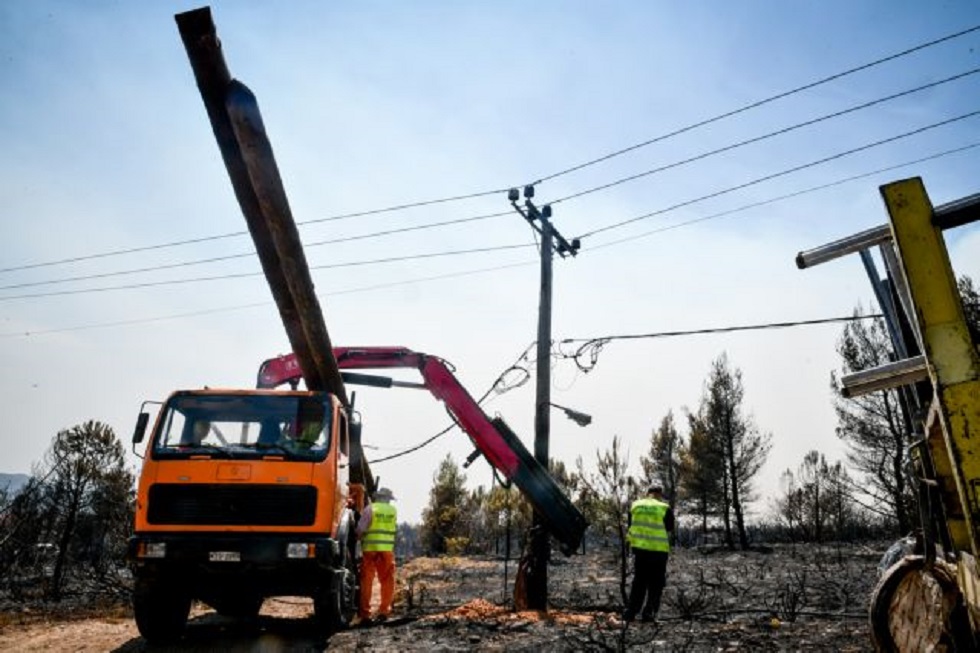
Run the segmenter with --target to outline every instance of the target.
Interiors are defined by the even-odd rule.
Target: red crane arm
[[[469,436],[490,464],[518,486],[539,513],[543,515],[552,533],[562,544],[562,550],[569,553],[577,549],[587,524],[584,518],[563,493],[542,465],[529,453],[520,440],[500,418],[491,420],[455,376],[448,365],[440,358],[399,347],[335,347],[332,351],[340,369],[414,368],[419,370],[426,388],[445,405],[459,425]],[[291,354],[266,360],[259,369],[258,388],[273,388],[284,383],[297,384],[303,375],[295,355]]]
[[[444,361],[436,357],[420,353],[401,347],[338,347],[333,349],[334,356],[340,369],[414,368],[419,370],[427,389],[437,398],[443,402],[464,431],[468,434],[490,463],[509,479],[513,477],[519,465],[517,456],[473,398],[459,382]],[[302,372],[294,354],[269,359],[260,366],[258,387],[263,388],[275,387],[284,383],[295,383],[302,378]]]

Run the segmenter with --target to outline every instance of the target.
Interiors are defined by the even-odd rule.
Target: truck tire
[[[192,599],[173,585],[159,581],[144,579],[137,579],[134,591],[133,600],[135,620],[140,634],[149,642],[171,642],[180,638],[186,625]]]
[[[350,624],[357,610],[358,596],[358,576],[351,546],[346,546],[343,552],[344,565],[340,568],[331,572],[331,577],[325,585],[319,589],[314,597],[314,613],[318,626],[324,633],[329,634],[347,628]]]

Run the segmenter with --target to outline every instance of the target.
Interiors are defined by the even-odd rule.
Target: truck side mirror
[[[146,429],[149,419],[149,413],[145,412],[141,412],[138,417],[132,438],[132,441],[134,445],[142,442],[145,436]]]

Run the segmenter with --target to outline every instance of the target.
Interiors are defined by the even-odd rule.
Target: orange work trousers
[[[377,575],[381,587],[379,615],[390,616],[393,600],[395,585],[395,566],[394,553],[390,551],[364,551],[362,555],[360,578],[360,595],[359,618],[364,619],[370,618],[371,612],[371,601],[374,579]]]

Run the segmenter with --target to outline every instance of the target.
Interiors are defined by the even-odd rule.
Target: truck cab
[[[317,618],[326,631],[346,626],[354,614],[357,585],[354,558],[354,511],[348,506],[350,461],[348,414],[336,397],[328,392],[206,389],[176,391],[163,403],[147,440],[137,495],[135,527],[127,555],[135,577],[134,611],[141,634],[149,640],[174,639],[183,630],[193,598],[206,602],[222,615],[254,619],[266,597],[278,595],[312,596]],[[133,439],[135,444],[144,441],[149,415],[142,412]]]

